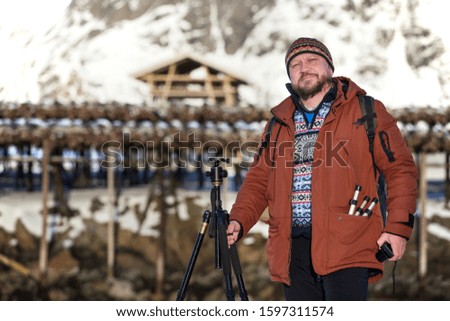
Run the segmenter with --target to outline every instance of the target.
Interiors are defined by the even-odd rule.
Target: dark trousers
[[[368,296],[368,268],[347,268],[322,276],[318,276],[314,271],[311,260],[311,242],[310,238],[300,236],[292,239],[292,245],[290,270],[291,286],[282,285],[286,300],[293,301],[316,301],[320,300],[335,301],[343,300],[348,301],[367,300]]]

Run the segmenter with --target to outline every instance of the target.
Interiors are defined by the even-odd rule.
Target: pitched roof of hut
[[[165,60],[161,61],[142,70],[133,74],[134,77],[141,80],[144,80],[144,77],[149,74],[160,74],[167,73],[170,65],[177,64],[180,73],[187,73],[201,66],[205,66],[209,68],[213,73],[217,74],[222,73],[229,76],[235,80],[239,84],[248,84],[251,82],[244,76],[239,74],[235,71],[233,71],[217,62],[214,62],[209,59],[200,56],[192,53],[182,53],[180,54]]]

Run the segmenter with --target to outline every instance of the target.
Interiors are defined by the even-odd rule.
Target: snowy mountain
[[[35,102],[48,100],[117,102],[135,104],[151,103],[147,85],[133,78],[133,74],[183,52],[192,52],[245,76],[255,88],[243,98],[248,102],[265,107],[276,103],[287,94],[284,84],[288,81],[284,64],[284,54],[291,41],[301,36],[315,37],[324,41],[332,53],[336,68],[335,75],[343,75],[352,78],[372,95],[382,100],[390,108],[417,106],[448,107],[450,103],[450,37],[446,32],[445,14],[450,5],[443,0],[293,0],[150,0],[73,0],[60,20],[44,34],[5,28],[0,24],[0,46],[10,48],[9,55],[0,60],[0,70],[6,71],[0,77],[0,101]]]

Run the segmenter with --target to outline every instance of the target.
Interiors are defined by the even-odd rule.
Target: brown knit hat
[[[285,61],[288,74],[289,76],[289,65],[293,58],[300,54],[307,53],[311,53],[319,55],[325,59],[334,72],[334,67],[332,57],[327,47],[323,43],[316,39],[312,38],[301,37],[296,40],[290,45],[285,57]]]

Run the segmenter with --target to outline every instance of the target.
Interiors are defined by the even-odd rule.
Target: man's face
[[[324,58],[316,54],[306,53],[296,56],[291,62],[289,66],[289,72],[292,85],[294,89],[299,95],[301,99],[305,100],[310,98],[321,92],[325,85],[331,82],[332,75],[333,73],[330,67]]]

